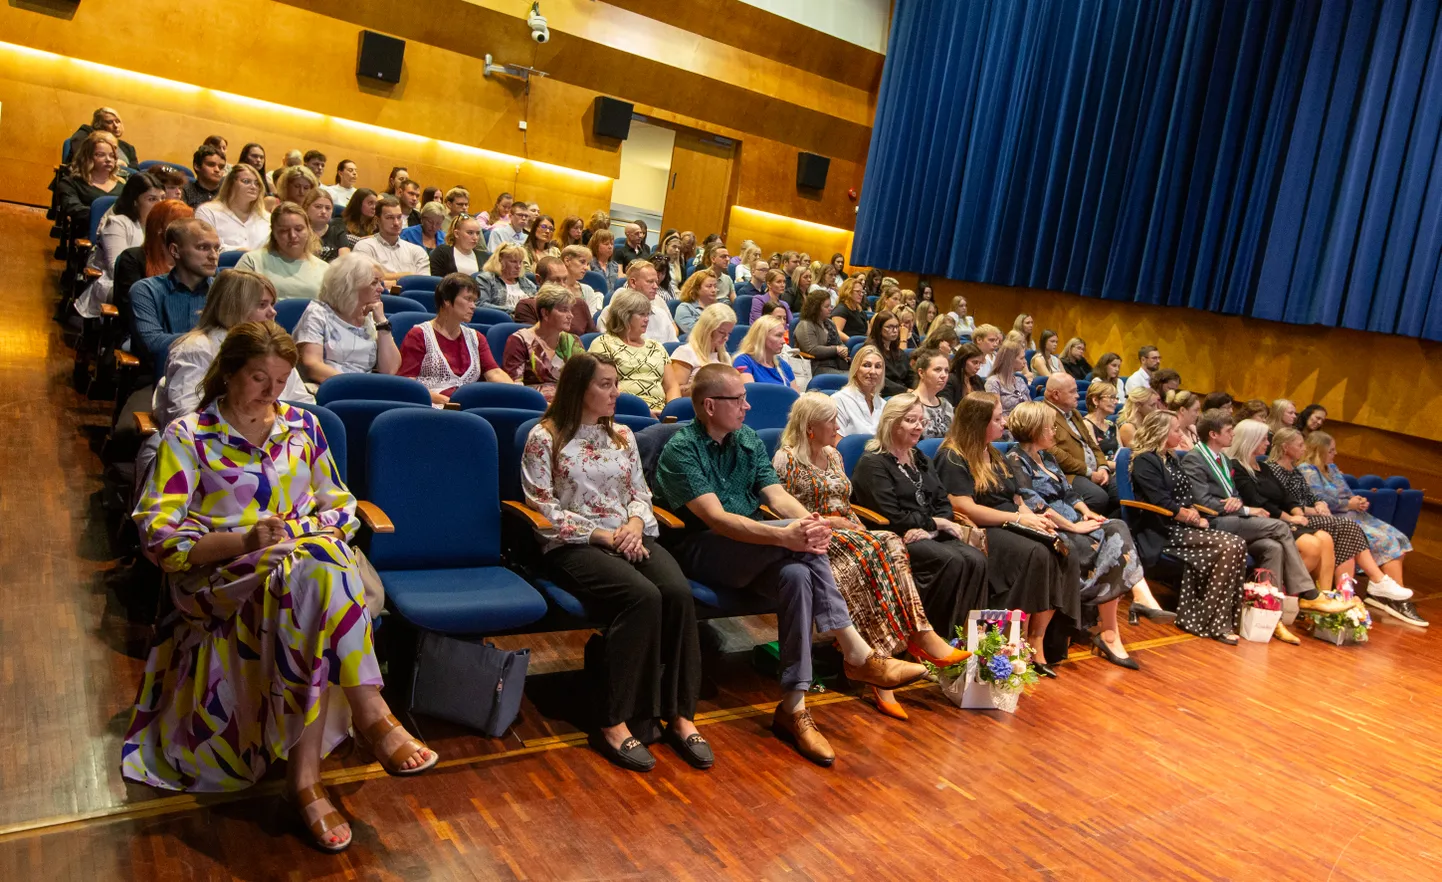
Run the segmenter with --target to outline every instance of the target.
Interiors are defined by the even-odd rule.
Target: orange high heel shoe
[[[935,658],[926,652],[913,642],[908,641],[907,648],[909,653],[920,661],[927,662],[938,668],[946,668],[964,661],[972,655],[969,651],[953,647],[950,653],[943,658]]]
[[[870,689],[873,701],[877,708],[884,714],[895,719],[905,721],[910,718],[904,708],[894,700],[886,701],[882,699],[879,688],[872,686]]]

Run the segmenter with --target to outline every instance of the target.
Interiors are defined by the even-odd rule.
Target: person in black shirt
[[[880,351],[886,364],[886,374],[882,394],[887,398],[905,392],[914,387],[916,379],[907,354],[901,347],[899,342],[900,322],[890,310],[877,313],[873,318],[868,342]]]
[[[93,131],[106,131],[113,135],[117,141],[122,165],[134,170],[138,164],[136,149],[123,139],[124,125],[117,111],[107,107],[100,107],[93,112],[91,125],[81,125],[66,142],[65,160],[72,163],[80,146]]]
[[[646,241],[647,228],[644,221],[638,220],[625,226],[625,241],[615,246],[613,255],[624,273],[632,261],[649,257],[652,251]]]
[[[193,168],[195,175],[195,180],[186,185],[182,193],[182,199],[193,209],[216,198],[225,173],[226,163],[226,156],[219,148],[209,145],[202,145],[193,154]]]

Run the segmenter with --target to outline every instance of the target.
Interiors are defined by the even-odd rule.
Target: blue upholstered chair
[[[684,422],[694,420],[695,412],[692,400],[688,397],[682,397],[668,401],[661,413],[662,420],[674,416],[678,422]]]
[[[543,394],[535,389],[521,385],[484,382],[476,382],[461,386],[451,397],[451,403],[463,410],[478,408],[516,408],[534,411],[538,413],[546,409],[547,403]]]
[[[872,434],[855,434],[842,437],[837,444],[837,449],[842,458],[844,469],[848,477],[852,475],[856,465],[865,451],[865,446],[872,438]]]
[[[493,325],[486,331],[485,336],[486,342],[491,351],[493,358],[499,363],[503,358],[506,342],[509,337],[518,331],[524,329],[526,325],[519,323],[509,321]]]
[[[624,414],[638,416],[652,417],[651,410],[644,400],[633,394],[623,392],[618,395],[615,412],[619,415]]]
[[[422,297],[429,300],[442,280],[442,277],[426,275],[410,275],[401,277],[396,283],[403,293],[417,292],[409,296]]]
[[[317,403],[328,406],[338,400],[368,400],[406,402],[430,406],[431,400],[429,392],[421,383],[414,379],[383,374],[363,373],[349,373],[332,376],[319,385],[316,395]]]
[[[347,435],[345,424],[334,412],[323,406],[312,403],[294,402],[285,402],[297,408],[307,411],[315,415],[325,438],[327,446],[335,462],[339,476],[343,482],[349,483],[348,475],[349,471]]]
[[[807,391],[821,391],[829,394],[844,388],[848,381],[848,376],[844,374],[826,374],[813,376],[807,387]]]
[[[472,317],[472,323],[490,326],[511,322],[512,317],[502,310],[491,307],[477,307],[474,311]]]
[[[463,411],[480,416],[490,424],[497,437],[498,456],[504,467],[500,479],[500,496],[502,500],[523,500],[519,469],[521,449],[524,443],[524,437],[518,438],[517,431],[522,424],[532,424],[539,419],[537,411],[527,408],[501,407],[478,407]]]
[[[354,399],[350,400],[338,400],[324,406],[334,414],[345,427],[347,464],[346,470],[348,486],[358,499],[368,499],[367,470],[369,428],[381,414],[400,409],[431,409],[429,404],[421,405],[417,403],[380,400]]]
[[[305,310],[312,301],[305,299],[283,299],[276,302],[275,306],[276,314],[275,321],[289,333],[293,334],[301,316]]]
[[[428,296],[424,298],[399,295],[382,294],[381,299],[382,305],[387,314],[406,312],[415,312],[428,313],[434,315],[433,300]]]
[[[800,395],[788,386],[760,383],[751,383],[744,386],[750,408],[745,415],[745,424],[758,431],[767,428],[785,428],[791,406]]]

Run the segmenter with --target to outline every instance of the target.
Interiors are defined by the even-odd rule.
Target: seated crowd
[[[152,414],[161,431],[142,448],[134,516],[146,553],[170,575],[171,607],[159,623],[122,757],[127,778],[174,790],[230,790],[254,784],[274,760],[287,760],[287,788],[321,849],[348,847],[351,830],[320,782],[320,762],[356,724],[389,774],[419,774],[439,758],[405,731],[386,707],[354,537],[357,502],[341,480],[310,404],[317,389],[338,374],[375,372],[415,378],[441,408],[467,383],[517,383],[541,391],[548,405],[520,452],[523,501],[550,524],[538,531],[543,574],[585,602],[605,626],[604,682],[592,744],[618,766],[644,773],[657,763],[648,746],[664,741],[691,767],[710,769],[717,757],[694,723],[701,678],[696,614],[688,579],[769,599],[777,610],[781,693],[771,728],[807,759],[830,766],[837,755],[806,709],[814,633],[836,643],[847,679],[865,685],[881,714],[907,719],[895,690],[969,656],[951,641],[973,608],[1021,609],[1039,673],[1051,679],[1077,639],[1120,668],[1140,668],[1124,647],[1118,603],[1128,597],[1130,624],[1144,617],[1235,645],[1249,554],[1304,611],[1340,612],[1360,566],[1369,604],[1424,626],[1402,582],[1408,538],[1373,514],[1340,476],[1323,409],[1191,393],[1150,344],[1129,377],[1115,352],[1089,362],[1085,340],[1035,328],[1033,315],[1018,315],[1009,332],[974,320],[960,296],[942,313],[927,279],[908,291],[876,270],[848,277],[842,254],[823,264],[793,250],[766,256],[749,241],[733,259],[719,237],[666,230],[654,254],[638,221],[616,242],[606,212],[555,219],[506,193],[476,216],[463,187],[428,195],[398,167],[381,194],[359,186],[360,169],[345,159],[324,187],[325,155],[300,152],[272,177],[260,145],[247,145],[231,167],[219,137],[198,148],[188,184],[148,172],[119,173],[136,162],[113,111],[75,143],[59,206],[76,215],[102,194],[119,195],[94,254],[99,277],[75,307],[90,320],[104,303],[124,304],[131,353],[156,374]],[[615,419],[622,393],[638,397],[655,417],[683,398],[693,410],[671,427],[649,476],[636,431]],[[429,313],[398,340],[383,296],[405,276],[441,277],[421,298]],[[794,399],[773,452],[746,420],[766,384]],[[1179,563],[1176,611],[1164,610],[1146,577],[1166,557]],[[518,323],[497,357],[480,318],[496,310]],[[278,303],[307,300],[289,333],[275,322]],[[870,436],[849,473],[839,448],[849,435]],[[1121,477],[1143,505],[1122,519]],[[244,252],[232,269],[216,272],[229,251]],[[662,531],[657,506],[682,522]]]

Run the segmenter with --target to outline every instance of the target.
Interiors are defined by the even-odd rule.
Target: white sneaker
[[[1410,599],[1413,595],[1412,591],[1396,583],[1392,577],[1384,575],[1383,581],[1377,582],[1368,580],[1368,595],[1389,600],[1401,601]]]

